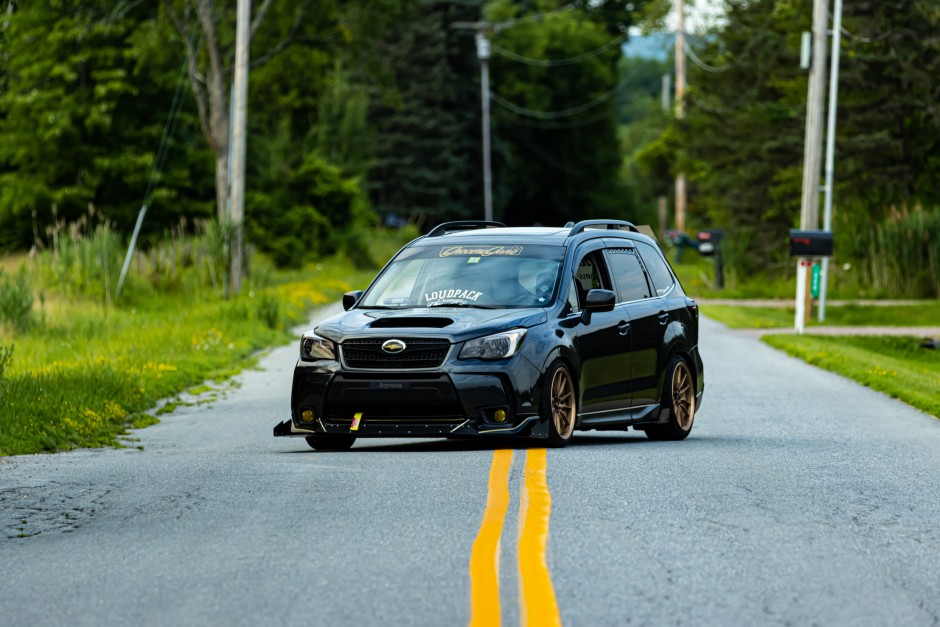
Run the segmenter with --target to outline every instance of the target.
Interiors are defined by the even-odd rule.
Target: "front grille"
[[[442,364],[450,347],[450,343],[447,339],[425,338],[395,338],[405,343],[406,347],[401,353],[389,354],[382,350],[383,343],[392,338],[366,338],[345,340],[340,346],[346,365],[351,368],[384,369],[436,368]]]

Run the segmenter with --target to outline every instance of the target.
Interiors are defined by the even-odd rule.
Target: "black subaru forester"
[[[523,436],[546,439],[549,446],[565,446],[575,429],[625,430],[630,426],[657,440],[681,440],[689,435],[704,389],[703,366],[698,347],[698,306],[683,290],[657,244],[627,221],[590,220],[559,227],[508,228],[498,222],[447,222],[409,243],[385,266],[367,290],[344,295],[345,312],[328,319],[302,337],[291,397],[292,418],[274,427],[275,436],[303,436],[317,450],[349,449],[357,437],[408,437]]]

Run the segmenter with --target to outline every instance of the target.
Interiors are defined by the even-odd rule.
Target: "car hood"
[[[514,328],[528,328],[546,321],[548,316],[543,308],[512,309],[480,309],[435,307],[397,310],[380,310],[354,309],[331,317],[319,324],[315,330],[317,334],[340,343],[348,337],[382,337],[411,336],[445,337],[455,343]]]

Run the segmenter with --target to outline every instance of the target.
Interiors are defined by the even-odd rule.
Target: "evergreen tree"
[[[808,30],[808,14],[802,2],[761,0],[728,2],[727,25],[713,38],[689,42],[697,55],[718,71],[707,71],[696,65],[690,66],[687,116],[679,126],[677,164],[688,174],[690,183],[689,212],[703,221],[727,230],[724,245],[728,260],[740,273],[748,274],[785,260],[786,233],[799,213],[802,180],[803,130],[805,115],[806,77],[799,68],[799,39],[801,30]]]
[[[493,36],[492,82],[494,121],[496,178],[505,181],[499,193],[496,214],[511,224],[558,224],[589,217],[632,217],[627,192],[620,180],[621,151],[617,135],[615,97],[621,88],[617,66],[625,28],[631,17],[626,8],[589,12],[581,5],[572,9],[543,2],[528,10],[508,0],[498,0],[488,4],[487,18],[506,25]]]
[[[400,22],[390,29],[380,48],[391,74],[391,89],[376,98],[370,116],[376,130],[374,162],[367,178],[368,189],[376,210],[382,215],[418,216],[429,225],[445,220],[483,216],[480,162],[479,74],[472,33],[451,28],[452,22],[478,19],[482,2],[474,0],[455,1],[426,0],[415,3],[402,13]]]
[[[891,211],[918,205],[940,206],[940,99],[937,88],[940,71],[940,7],[936,2],[897,0],[846,3],[843,25],[849,34],[842,37],[837,144],[837,196],[845,206],[859,210],[862,214],[882,216]]]

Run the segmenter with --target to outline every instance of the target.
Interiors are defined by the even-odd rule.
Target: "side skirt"
[[[631,425],[638,423],[648,423],[657,420],[660,407],[659,403],[645,406],[588,414],[579,415],[580,420],[578,429],[583,430],[622,430]]]

